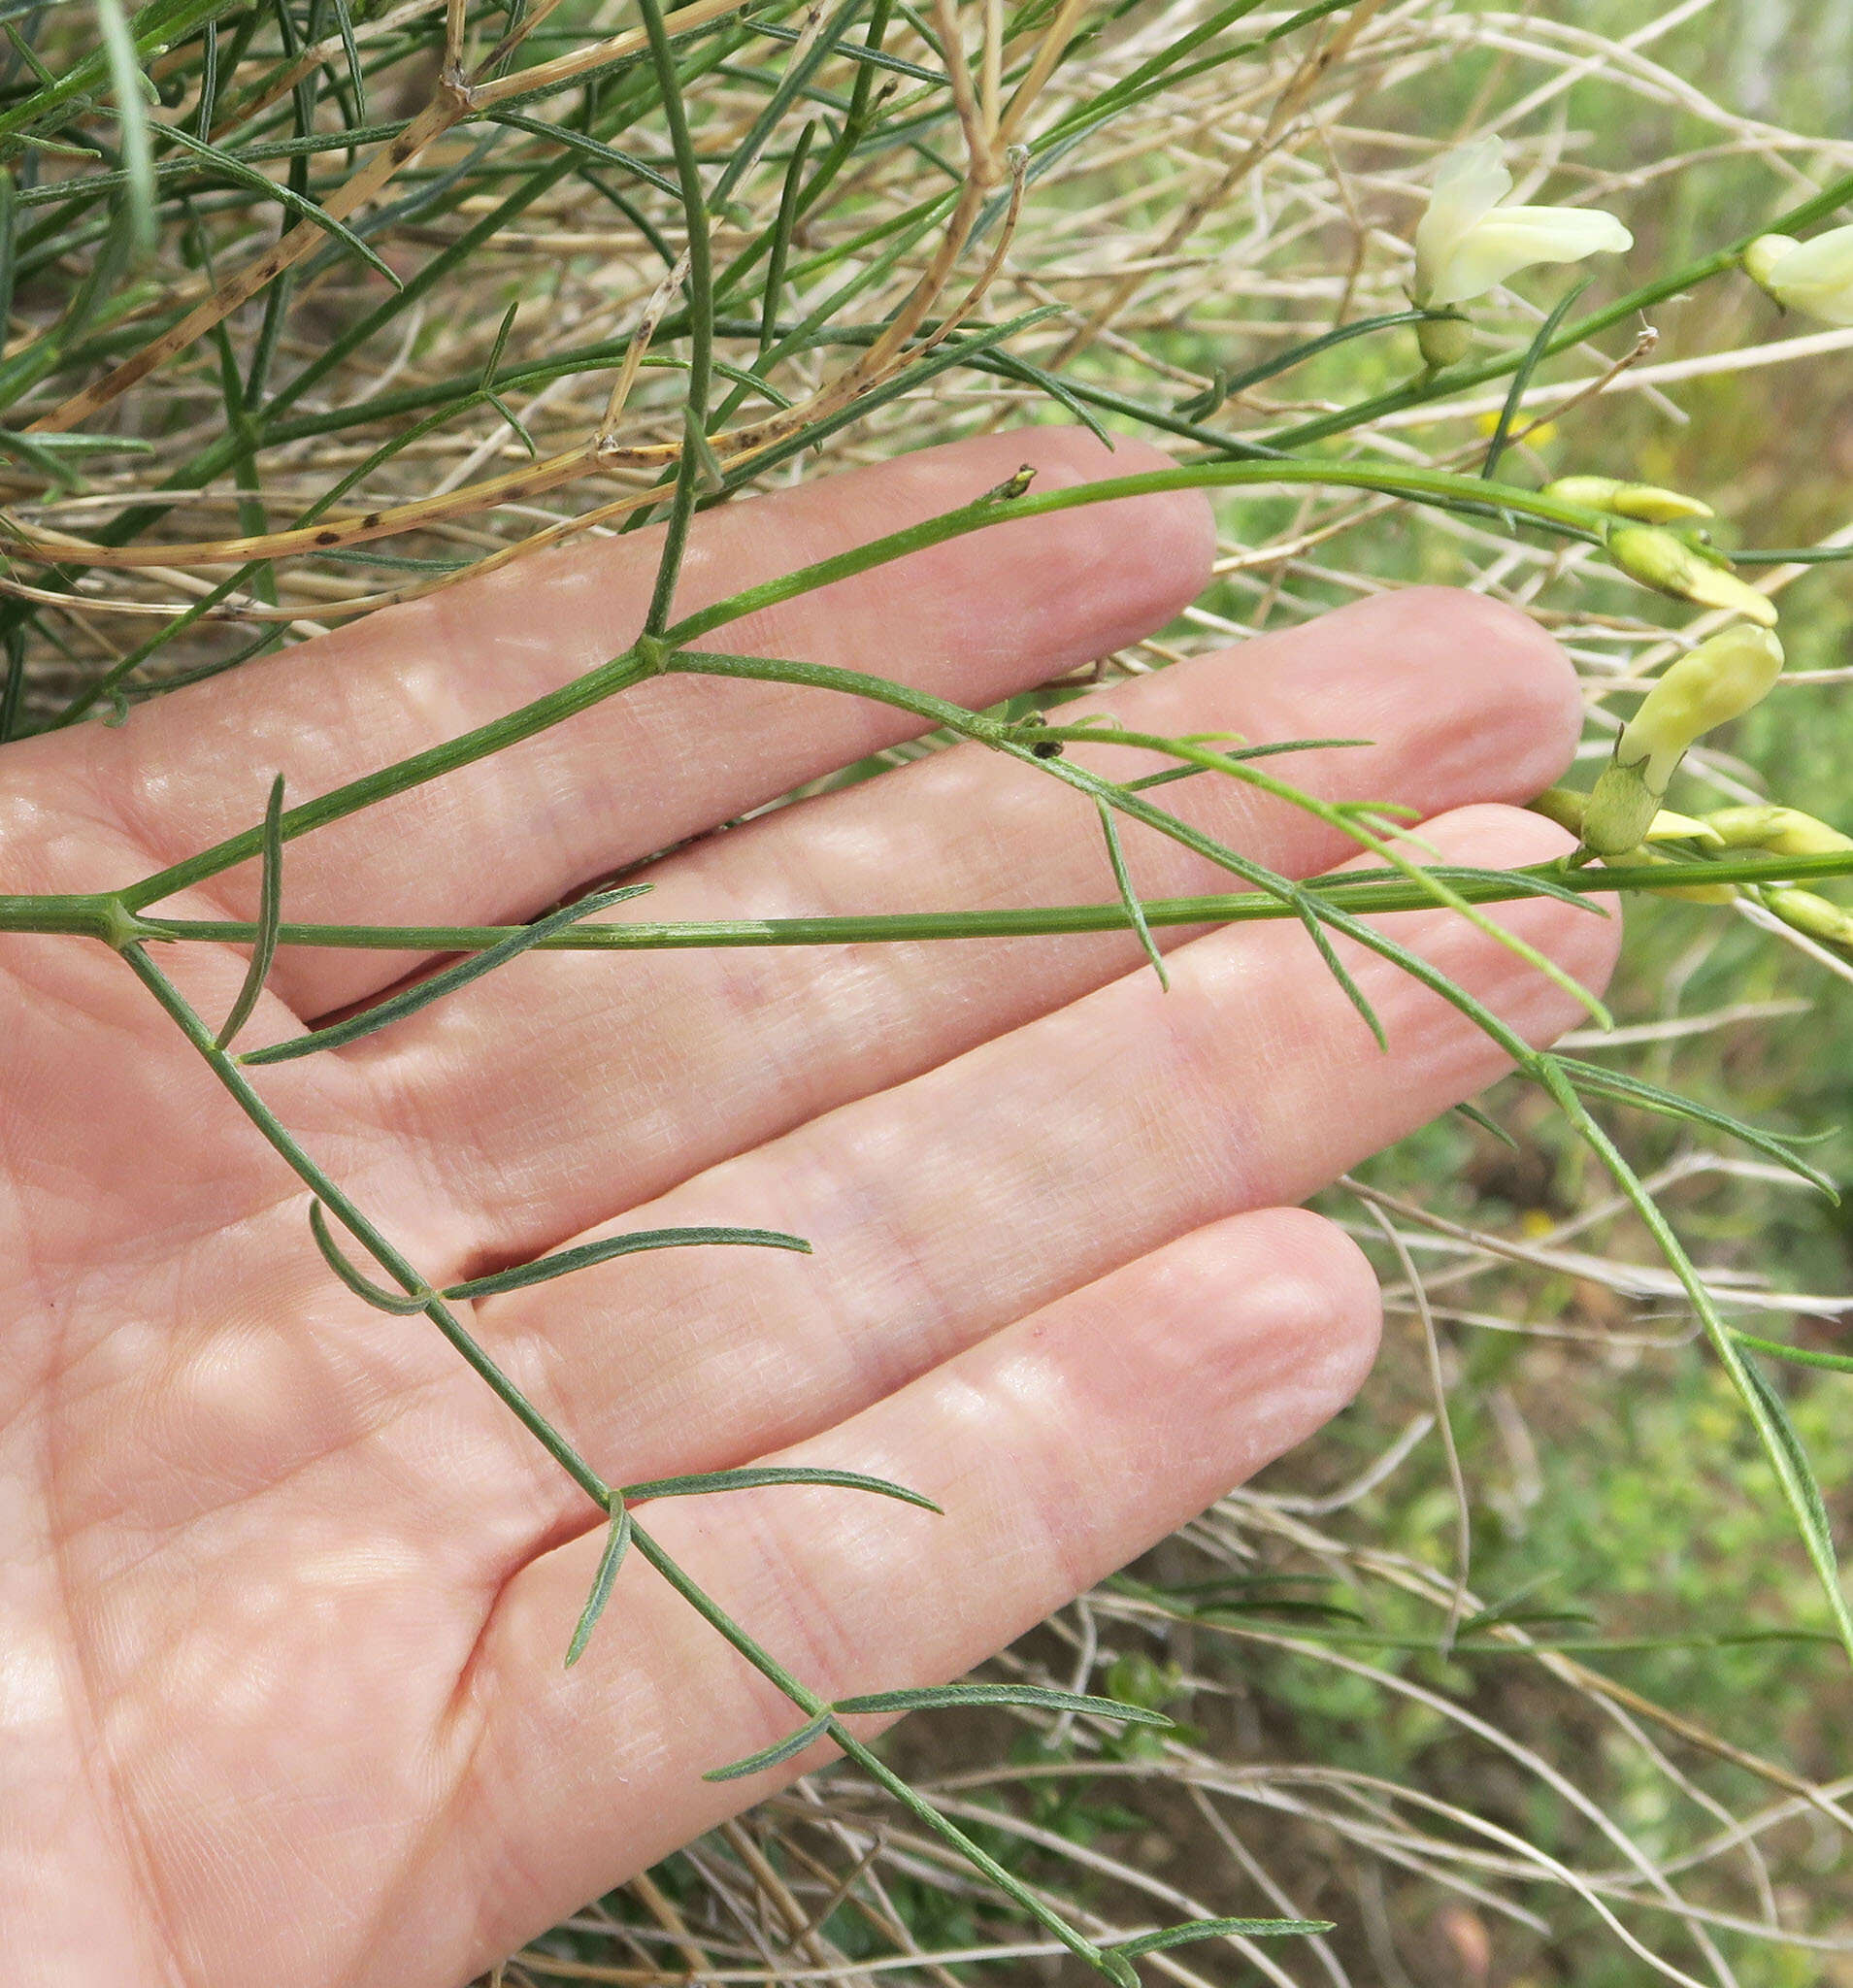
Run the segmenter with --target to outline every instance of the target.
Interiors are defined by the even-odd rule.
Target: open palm
[[[427,1277],[452,1281],[619,1229],[720,1222],[795,1231],[816,1254],[724,1248],[642,1254],[478,1305],[473,1330],[613,1481],[780,1457],[882,1474],[937,1498],[946,1516],[827,1488],[746,1492],[661,1507],[655,1532],[760,1640],[827,1694],[952,1677],[1297,1441],[1349,1398],[1373,1351],[1377,1303],[1368,1268],[1342,1233],[1290,1205],[1500,1073],[1499,1052],[1451,1010],[1372,956],[1353,962],[1391,1038],[1382,1055],[1300,932],[1271,925],[1175,934],[1166,995],[1126,934],[852,948],[532,955],[351,1047],[255,1073],[281,1118]],[[583,1663],[560,1662],[600,1552],[599,1514],[423,1319],[381,1316],[333,1279],[310,1239],[306,1193],[116,956],[79,938],[0,940],[0,1943],[15,1981],[168,1988],[449,1987],[798,1769],[715,1786],[701,1772],[778,1739],[796,1715],[646,1568],[629,1566]],[[290,918],[513,923],[647,856],[651,919],[1049,904],[1112,895],[1091,805],[972,746],[690,842],[904,735],[894,711],[786,685],[655,679],[532,741],[290,845]],[[17,892],[116,888],[252,823],[279,770],[293,803],[486,721],[622,649],[643,618],[653,547],[633,536],[529,562],[95,726],[6,747],[0,881]],[[1108,692],[1099,702],[1143,729],[1374,740],[1290,762],[1314,792],[1408,803],[1449,859],[1507,865],[1552,855],[1565,838],[1515,809],[1567,762],[1578,710],[1568,666],[1527,622],[1470,595],[1394,595]],[[1179,494],[1006,524],[740,624],[733,646],[864,667],[981,706],[1140,638],[1204,584],[1211,543],[1200,499]],[[683,599],[719,594],[966,501],[1031,457],[1045,484],[1145,466],[1143,451],[1047,431],[968,443],[711,514],[695,538]],[[1450,913],[1420,912],[1395,928],[1536,1041],[1572,1018],[1567,996]],[[415,957],[284,947],[245,1041],[278,1040],[405,977]],[[1176,811],[1277,869],[1307,876],[1346,856],[1341,838],[1228,781],[1175,787]],[[1607,972],[1615,923],[1532,901],[1506,921],[1593,983]],[[1129,828],[1127,859],[1147,895],[1225,887],[1207,861]],[[161,966],[215,1022],[245,971],[230,950],[162,947]],[[250,917],[252,865],[163,908],[179,915]],[[1085,746],[1101,772],[1145,772],[1149,756]]]

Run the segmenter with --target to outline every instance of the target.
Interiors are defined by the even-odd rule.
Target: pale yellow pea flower
[[[1759,237],[1743,254],[1743,268],[1777,304],[1836,326],[1853,325],[1853,224],[1830,230],[1803,243],[1779,234]]]
[[[1411,296],[1419,308],[1450,312],[1499,286],[1519,271],[1538,264],[1577,261],[1597,252],[1619,252],[1632,247],[1633,236],[1614,215],[1591,209],[1502,205],[1513,182],[1503,162],[1504,143],[1490,136],[1444,154],[1437,170],[1431,200],[1414,235],[1415,268]],[[1459,319],[1437,319],[1418,327],[1418,338],[1430,365],[1450,364],[1466,353],[1469,330]]]

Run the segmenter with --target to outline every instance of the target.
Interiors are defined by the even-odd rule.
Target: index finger
[[[231,677],[149,703],[117,731],[92,726],[21,747],[20,772],[58,771],[72,753],[123,832],[111,868],[87,887],[112,887],[253,825],[281,770],[291,806],[468,731],[570,681],[625,648],[643,624],[661,538],[651,530],[548,552],[324,636]],[[315,832],[291,846],[286,913],[300,921],[478,923],[524,919],[583,881],[713,826],[921,728],[904,712],[780,685],[656,679],[488,758]],[[1112,503],[982,531],[744,619],[729,630],[729,646],[873,670],[980,706],[1136,640],[1168,620],[1205,582],[1212,545],[1207,506],[1196,492]],[[1078,430],[1045,429],[973,439],[710,513],[693,535],[677,605],[688,610],[971,501],[1028,462],[1047,487],[1163,465],[1155,451],[1128,441],[1111,452]],[[402,954],[295,951],[281,956],[272,986],[302,1012],[320,1012],[392,982],[414,962]],[[209,906],[248,918],[256,896],[254,864],[200,887]]]

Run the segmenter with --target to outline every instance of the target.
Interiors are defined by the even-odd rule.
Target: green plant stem
[[[211,1030],[165,975],[153,963],[140,941],[121,946],[122,956],[199,1054],[258,1132],[344,1227],[409,1294],[431,1291],[429,1284],[317,1164],[267,1106],[230,1054],[218,1046]],[[573,1480],[603,1509],[609,1509],[612,1489],[473,1337],[442,1300],[434,1295],[422,1309],[460,1355]]]
[[[1558,1057],[1534,1051],[1527,1058],[1529,1071],[1547,1091],[1578,1136],[1604,1165],[1677,1277],[1734,1388],[1748,1410],[1824,1592],[1837,1636],[1849,1658],[1853,1660],[1853,1618],[1815,1486],[1798,1470],[1787,1433],[1778,1423],[1732,1328],[1724,1320],[1679,1239],[1631,1164],[1593,1117]]]
[[[1204,463],[1005,499],[987,497],[848,551],[735,594],[667,629],[660,643],[643,643],[514,712],[286,812],[281,832],[285,842],[534,736],[664,669],[670,649],[748,613],[997,523],[1078,509],[1090,504],[1175,490],[1286,482],[1369,488],[1431,503],[1463,505],[1490,515],[1506,510],[1566,530],[1600,538],[1605,520],[1587,508],[1467,477],[1392,465]],[[969,724],[973,714],[872,678],[811,673],[798,663],[756,670],[747,658],[708,665],[709,674],[780,676],[783,679],[874,696],[940,723]],[[255,825],[136,884],[121,894],[121,903],[134,911],[258,854],[263,830]],[[1060,761],[1036,762],[1068,779]],[[1069,783],[1102,786],[1089,776]],[[687,656],[677,667],[691,671]]]
[[[740,617],[994,524],[1081,509],[1091,504],[1194,488],[1314,485],[1367,489],[1489,516],[1510,512],[1590,540],[1602,540],[1608,520],[1592,509],[1478,478],[1387,463],[1269,461],[1187,465],[1005,498],[986,494],[967,505],[728,597],[664,630],[664,640],[678,648]]]
[[[537,943],[536,951],[627,951],[933,942],[1085,934],[1129,928],[1128,912],[1120,902],[1002,910],[839,914],[812,917],[595,924],[564,931]],[[1570,869],[1555,862],[1498,873],[1439,866],[1429,873],[1472,904],[1504,903],[1568,892],[1585,896],[1665,893],[1701,881],[1756,884],[1853,877],[1853,852],[1809,857],[1737,856],[1703,865],[1703,876],[1668,865]],[[132,937],[164,942],[249,944],[262,929],[252,921],[137,916],[114,896],[0,896],[0,933],[64,933],[115,941],[124,929]],[[522,926],[367,925],[283,922],[278,928],[279,946],[450,952],[484,951],[530,929]],[[1141,900],[1153,927],[1271,921],[1294,915],[1279,900],[1250,891]],[[1307,879],[1303,886],[1349,912],[1373,915],[1434,908],[1434,894],[1386,870]]]
[[[1108,1972],[1101,1950],[1043,1903],[846,1729],[833,1714],[823,1729],[833,1742],[925,1826],[971,1862],[976,1869],[1085,1963]],[[830,1703],[805,1685],[765,1649],[692,1578],[644,1526],[633,1521],[632,1546],[719,1636],[810,1718],[831,1714]]]
[[[280,827],[284,843],[489,755],[544,730],[661,670],[658,656],[633,648],[579,678],[567,685],[458,738],[346,784],[283,813]],[[121,893],[120,902],[131,911],[140,910],[260,852],[263,829],[258,825],[160,872]]]

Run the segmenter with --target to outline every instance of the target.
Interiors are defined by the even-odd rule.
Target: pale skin
[[[1377,1342],[1377,1293],[1354,1244],[1295,1203],[1501,1074],[1502,1056],[1449,1007],[1356,948],[1351,962],[1390,1032],[1384,1055],[1291,926],[1165,933],[1175,987],[1163,995],[1128,934],[841,949],[533,956],[352,1048],[253,1073],[283,1121],[430,1279],[454,1280],[606,1232],[708,1221],[795,1231],[816,1255],[732,1248],[639,1255],[477,1306],[479,1337],[612,1481],[777,1459],[879,1473],[938,1499],[943,1518],[848,1491],[776,1489],[649,1508],[663,1542],[773,1651],[826,1695],[951,1679],[1318,1428],[1361,1384]],[[636,1561],[579,1667],[561,1660],[600,1551],[599,1514],[422,1318],[384,1318],[335,1283],[310,1240],[306,1194],[116,956],[90,940],[9,937],[0,952],[0,1944],[11,1982],[149,1988],[450,1988],[819,1757],[724,1786],[700,1777],[803,1721]],[[367,621],[133,714],[5,748],[0,877],[15,892],[115,888],[254,822],[278,770],[294,803],[491,718],[616,652],[641,623],[655,549],[642,534],[581,547]],[[289,847],[285,913],[298,920],[507,923],[905,735],[903,714],[809,689],[681,679],[652,681],[547,735]],[[1418,589],[1102,693],[1097,704],[1141,729],[1373,739],[1274,764],[1323,795],[1406,802],[1450,859],[1508,865],[1556,855],[1568,839],[1520,807],[1568,764],[1579,705],[1564,657],[1523,618],[1476,597]],[[1157,629],[1205,585],[1212,544],[1202,500],[1188,492],[1022,521],[948,545],[729,630],[728,646],[867,668],[980,708]],[[1113,894],[1091,804],[1030,771],[970,746],[688,845],[646,869],[651,919],[1095,902]],[[1155,466],[1147,450],[1046,430],[972,442],[717,512],[700,522],[678,600],[683,609],[966,501],[1031,460],[1042,485]],[[1386,921],[1539,1044],[1577,1018],[1567,995],[1450,913]],[[1271,866],[1307,876],[1347,857],[1342,838],[1208,774],[1158,797]],[[283,949],[244,1044],[279,1040],[414,970],[409,957]],[[1504,922],[1599,987],[1619,921],[1537,900],[1500,908]],[[1127,858],[1147,896],[1226,888],[1204,860],[1129,827]],[[215,1026],[244,975],[239,954],[187,944],[157,957]],[[178,916],[251,916],[251,864],[163,908]],[[1152,769],[1150,756],[1086,746],[1076,757],[1115,779]]]

